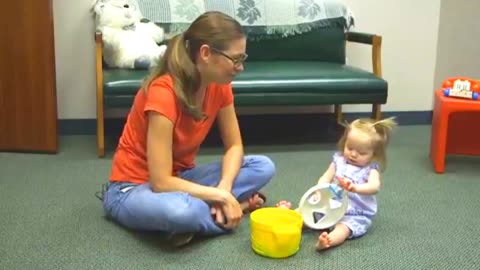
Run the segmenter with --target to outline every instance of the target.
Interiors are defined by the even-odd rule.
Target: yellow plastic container
[[[275,258],[283,258],[291,256],[298,252],[300,246],[303,222],[302,216],[298,213],[289,209],[273,207],[265,207],[252,212],[250,216],[251,238],[252,249],[258,254],[266,257]]]

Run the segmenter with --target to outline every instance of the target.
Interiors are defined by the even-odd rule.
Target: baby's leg
[[[372,222],[370,218],[365,216],[345,215],[336,226],[332,232],[328,233],[324,232],[325,233],[320,234],[319,239],[317,243],[317,249],[321,250],[341,244],[347,239],[353,238],[357,238],[362,236],[366,233]]]
[[[318,241],[316,245],[316,249],[318,250],[322,250],[342,244],[349,237],[351,233],[350,229],[344,224],[340,223],[335,226],[334,230],[329,233],[325,232],[321,233],[318,239]]]

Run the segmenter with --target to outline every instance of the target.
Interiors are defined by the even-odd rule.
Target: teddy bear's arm
[[[137,24],[138,30],[143,32],[145,34],[152,37],[157,44],[160,44],[164,39],[164,30],[153,22],[149,22],[145,23],[142,22]]]
[[[101,29],[103,41],[108,44],[115,47],[119,47],[120,46],[122,42],[121,35],[122,30],[120,30],[113,28],[109,27],[105,27]]]

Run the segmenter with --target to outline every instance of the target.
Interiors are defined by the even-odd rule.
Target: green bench
[[[388,94],[388,83],[382,78],[381,69],[381,36],[363,33],[351,32],[345,33],[344,28],[340,26],[330,26],[287,37],[257,40],[249,40],[247,46],[248,59],[245,65],[245,70],[234,79],[233,86],[236,106],[293,106],[334,105],[335,116],[337,121],[342,121],[342,104],[372,104],[372,118],[379,119],[381,115],[380,105],[386,103]],[[102,60],[102,38],[101,33],[97,31],[95,35],[96,45],[97,114],[97,138],[98,156],[102,157],[105,153],[104,132],[104,111],[109,108],[129,108],[147,70],[127,70],[106,68]],[[372,45],[372,55],[373,73],[346,64],[346,41]]]

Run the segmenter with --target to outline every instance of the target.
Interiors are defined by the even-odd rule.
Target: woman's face
[[[217,83],[222,84],[227,84],[231,82],[238,73],[244,70],[243,64],[247,57],[246,50],[246,38],[236,40],[232,41],[226,50],[220,50],[209,46],[210,52],[207,71],[211,80]]]

